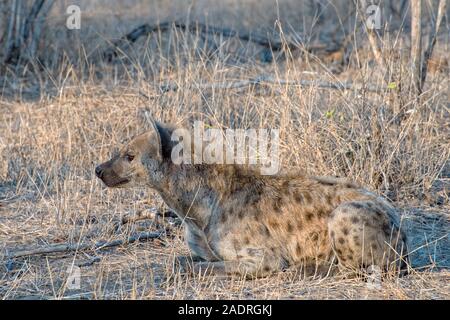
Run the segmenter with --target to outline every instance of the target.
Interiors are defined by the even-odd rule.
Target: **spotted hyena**
[[[240,274],[250,276],[263,276],[292,267],[312,268],[336,266],[340,268],[358,270],[375,265],[387,271],[405,266],[406,238],[401,230],[398,213],[386,200],[344,179],[309,176],[294,172],[284,172],[271,176],[265,176],[239,165],[198,164],[174,164],[171,160],[171,153],[174,143],[170,138],[174,128],[152,121],[152,130],[136,137],[113,158],[97,167],[94,172],[109,187],[121,187],[144,186],[156,190],[167,204],[183,220],[186,233],[186,242],[192,253],[194,272],[209,270],[217,274]]]

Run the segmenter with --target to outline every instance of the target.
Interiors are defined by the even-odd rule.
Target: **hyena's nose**
[[[101,166],[97,166],[95,169],[95,173],[98,178],[101,178],[103,173]]]

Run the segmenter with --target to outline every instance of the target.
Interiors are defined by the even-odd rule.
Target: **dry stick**
[[[268,83],[282,85],[294,86],[315,87],[340,90],[364,90],[374,92],[383,92],[382,88],[371,86],[363,87],[352,83],[344,82],[335,83],[331,82],[321,81],[299,80],[289,80],[277,79],[271,76],[261,76],[246,80],[221,82],[210,84],[211,83],[200,85],[190,85],[182,89],[203,89],[201,90],[210,89],[232,89]],[[176,91],[181,88],[175,83],[169,83],[159,87],[160,91],[163,93],[170,91]]]
[[[421,17],[421,10],[422,0],[416,0],[411,2],[411,48],[412,70],[412,78],[413,88],[417,97],[421,94],[421,69],[422,65],[421,61],[422,45]]]
[[[426,51],[425,50],[424,59],[422,64],[421,77],[420,88],[422,89],[426,79],[428,68],[428,62],[431,58],[436,41],[437,36],[442,19],[446,10],[446,0],[440,0],[438,7],[438,12],[437,17],[434,23],[433,33],[430,37],[428,47]]]
[[[161,232],[142,232],[135,235],[131,236],[125,240],[120,239],[109,242],[103,241],[99,241],[93,244],[92,243],[78,244],[69,244],[71,243],[57,244],[49,245],[45,247],[41,248],[18,251],[7,256],[8,259],[12,259],[20,257],[53,253],[63,252],[67,252],[85,250],[96,250],[132,243],[139,241],[160,238],[163,233]]]
[[[195,33],[201,32],[200,33],[212,35],[220,35],[228,38],[237,37],[244,41],[249,41],[270,49],[273,51],[280,51],[286,48],[293,50],[300,48],[296,43],[270,39],[269,38],[258,34],[241,32],[226,28],[220,28],[203,24],[198,22],[187,24],[175,21],[176,22],[165,22],[155,25],[144,24],[134,29],[119,40],[113,43],[114,48],[109,48],[103,53],[109,62],[121,51],[128,46],[128,44],[136,42],[141,37],[148,34],[161,31],[167,31],[174,27],[184,31],[186,30]],[[307,49],[312,50],[317,48],[316,46],[312,46]]]

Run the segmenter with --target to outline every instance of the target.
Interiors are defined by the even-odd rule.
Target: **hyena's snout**
[[[95,167],[95,172],[96,176],[100,179],[102,179],[103,175],[103,170],[102,165],[99,165]]]
[[[107,182],[104,180],[108,180],[109,176],[114,173],[112,169],[113,161],[113,159],[109,160],[109,161],[102,163],[99,165],[95,167],[95,172],[96,176],[104,182]]]
[[[110,160],[97,166],[95,169],[95,173],[98,178],[107,186],[110,187],[117,187],[122,186],[126,183],[130,181],[129,180],[122,177],[114,170],[113,165],[113,160]]]

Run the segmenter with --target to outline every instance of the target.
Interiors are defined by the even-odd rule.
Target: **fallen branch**
[[[215,89],[223,90],[241,88],[250,86],[254,86],[266,84],[271,84],[291,86],[314,87],[339,90],[364,90],[372,92],[382,92],[383,88],[376,87],[371,85],[367,86],[358,85],[353,83],[345,82],[335,82],[337,83],[314,80],[289,80],[277,79],[271,76],[261,76],[245,80],[220,82],[216,83],[198,84],[189,85],[181,88],[175,83],[170,83],[162,85],[158,87],[161,93],[165,93],[171,91],[176,91],[180,89],[198,89],[202,90]],[[145,96],[142,92],[141,94]]]
[[[89,250],[97,250],[102,249],[133,243],[137,241],[142,241],[159,238],[162,236],[163,232],[144,232],[131,236],[125,240],[119,239],[108,242],[104,241],[99,241],[93,244],[92,243],[76,244],[67,243],[59,244],[55,244],[49,245],[45,247],[33,249],[18,251],[9,255],[7,255],[7,259],[13,259],[21,257],[54,253],[67,252]]]
[[[229,38],[236,37],[244,41],[252,42],[267,48],[273,51],[280,51],[285,48],[287,49],[294,50],[299,48],[298,43],[269,39],[268,37],[253,33],[240,32],[230,29],[210,26],[197,22],[187,24],[175,21],[176,22],[165,22],[155,25],[144,24],[134,29],[117,41],[113,42],[113,47],[108,49],[104,53],[104,57],[109,61],[118,56],[118,52],[122,51],[129,46],[129,44],[136,42],[141,37],[156,32],[167,31],[172,28],[176,28],[185,31],[189,31],[193,33],[197,33],[213,35],[220,35]]]

